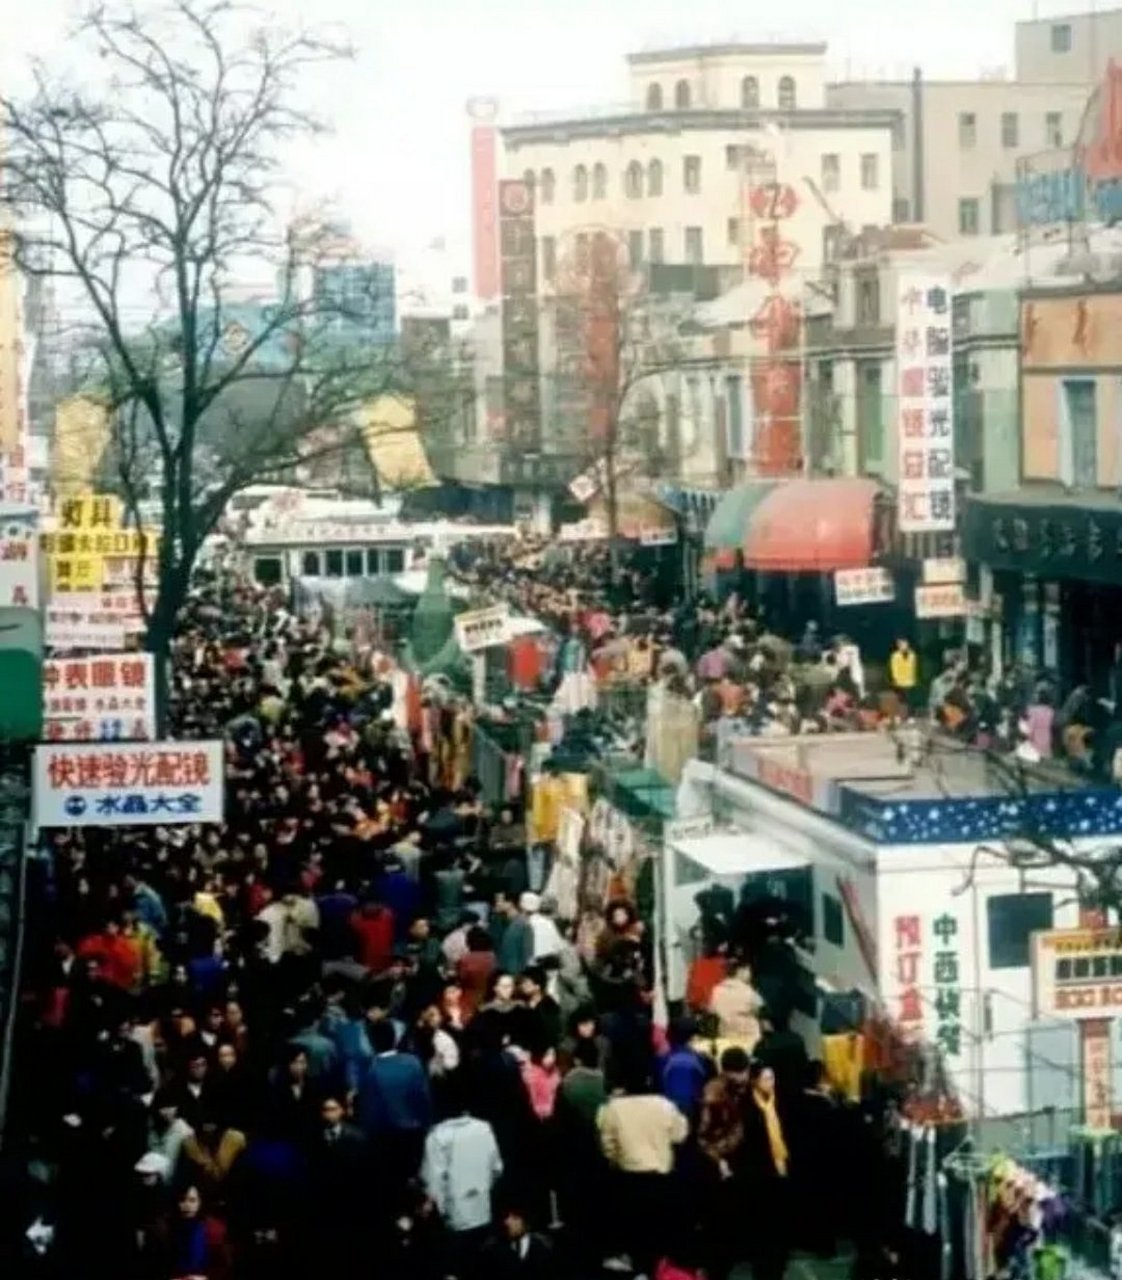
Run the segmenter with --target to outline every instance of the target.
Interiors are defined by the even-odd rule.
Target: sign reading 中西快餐
[[[955,467],[953,413],[953,369],[951,331],[952,284],[950,276],[902,271],[898,277],[896,340],[899,457],[898,464],[898,527],[903,534],[952,530],[955,526]]]
[[[933,921],[932,931],[938,942],[933,958],[933,972],[935,1023],[935,1043],[947,1056],[957,1056],[961,1051],[961,980],[957,938],[958,934],[958,921],[952,914],[944,912]]]
[[[836,602],[839,607],[891,602],[895,597],[895,587],[893,577],[886,569],[878,567],[835,571],[834,579]]]
[[[155,738],[155,705],[154,660],[151,654],[113,654],[95,658],[48,660],[43,667],[44,707],[44,735],[48,741],[146,741]]]
[[[157,825],[216,822],[223,819],[223,743],[219,741],[140,743],[51,743],[35,748],[33,768],[33,823],[40,828],[86,826]]]
[[[1032,935],[1032,964],[1035,1014],[1037,1018],[1084,1019],[1112,1018],[1122,1015],[1122,930],[1115,928],[1079,928],[1040,931]]]
[[[454,621],[456,637],[460,648],[466,654],[475,653],[492,646],[505,643],[507,638],[507,622],[509,615],[509,605],[502,604],[460,614]]]

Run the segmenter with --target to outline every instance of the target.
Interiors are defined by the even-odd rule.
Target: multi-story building
[[[313,228],[309,238],[310,249],[307,262],[300,267],[296,281],[297,297],[314,303],[314,324],[318,341],[342,347],[386,346],[394,341],[397,329],[396,270],[392,255],[384,251],[369,251],[359,243],[343,223]]]
[[[635,264],[743,265],[755,242],[755,223],[768,223],[770,209],[749,199],[751,189],[773,184],[785,194],[783,236],[795,271],[816,272],[823,261],[825,228],[840,220],[856,229],[888,223],[892,213],[892,139],[902,120],[898,108],[837,108],[826,101],[825,44],[728,44],[635,53],[628,60],[630,97],[622,104],[529,116],[502,128],[502,171],[534,182],[537,199],[538,267],[541,292],[550,292],[567,257],[579,255],[581,237],[603,227],[622,237]]]
[[[918,67],[911,80],[838,82],[825,87],[825,101],[838,110],[893,110],[901,122],[893,138],[894,220],[921,224],[943,239],[997,234],[1016,229],[1015,188],[1019,161],[1076,143],[1091,89],[1098,84],[1111,50],[1122,48],[1122,10],[1020,22],[1016,27],[1014,76],[951,81],[927,80]]]

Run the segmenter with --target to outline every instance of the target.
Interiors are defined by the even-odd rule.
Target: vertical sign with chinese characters
[[[39,548],[37,528],[37,513],[29,510],[0,510],[0,607],[25,607],[35,609],[39,608]]]
[[[539,334],[536,282],[536,252],[533,189],[524,181],[504,181],[499,184],[499,232],[502,299],[502,342],[504,385],[504,434],[509,443],[520,449],[535,450],[540,447]]]
[[[951,285],[949,277],[905,272],[899,276],[896,337],[898,469],[898,527],[903,534],[953,530],[955,526],[955,478],[951,320]]]
[[[901,1029],[911,1037],[918,1038],[923,1022],[923,1008],[920,986],[922,954],[922,922],[919,915],[900,915],[894,919],[894,974],[896,993],[895,1019]]]
[[[935,919],[932,927],[938,946],[934,954],[933,980],[936,1021],[935,1043],[948,1056],[957,1056],[961,1051],[961,1004],[960,967],[958,945],[958,923],[956,918],[948,913],[944,913]]]
[[[748,193],[750,225],[763,221],[754,242],[748,246],[747,267],[750,274],[764,281],[769,291],[748,323],[753,334],[764,345],[764,356],[753,360],[751,378],[755,428],[752,456],[758,475],[789,475],[802,470],[802,357],[803,333],[801,305],[788,296],[799,251],[798,244],[784,234],[783,224],[793,217],[799,208],[799,197],[792,185],[771,181],[752,186]]]

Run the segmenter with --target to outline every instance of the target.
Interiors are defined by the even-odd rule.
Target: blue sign
[[[1083,171],[1074,167],[1054,172],[1028,175],[1018,183],[1016,193],[1018,222],[1021,227],[1044,225],[1082,220],[1084,213],[1087,181]]]

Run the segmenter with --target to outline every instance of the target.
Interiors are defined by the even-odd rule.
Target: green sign
[[[30,608],[9,607],[0,609],[0,742],[32,742],[41,740],[43,731],[43,689],[42,685],[43,633],[41,616],[38,611]]]

